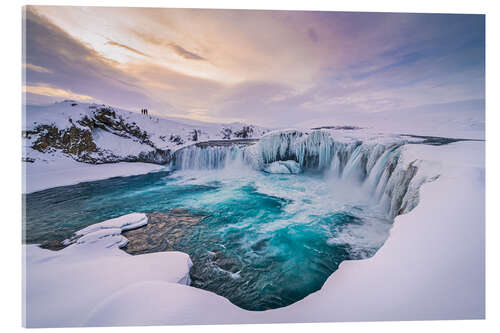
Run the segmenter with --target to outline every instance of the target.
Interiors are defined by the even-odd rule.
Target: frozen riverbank
[[[61,158],[45,161],[36,161],[32,163],[27,162],[23,163],[23,173],[24,173],[22,190],[24,194],[44,190],[50,188],[76,184],[82,182],[92,181],[106,179],[112,177],[122,177],[143,174],[164,169],[164,167],[159,165],[147,163],[135,162],[126,162],[102,164],[90,164],[78,162],[68,158]]]

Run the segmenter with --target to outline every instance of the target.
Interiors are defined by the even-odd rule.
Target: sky
[[[464,104],[484,108],[485,88],[485,21],[482,15],[280,11],[92,7],[26,6],[24,14],[23,66],[25,75],[23,90],[27,104],[45,104],[66,99],[102,103],[138,112],[143,108],[149,108],[149,114],[215,122],[240,121],[265,126],[331,125],[341,117],[361,118],[382,112],[446,107]]]

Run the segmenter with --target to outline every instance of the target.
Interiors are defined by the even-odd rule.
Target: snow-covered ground
[[[23,193],[29,193],[60,186],[72,185],[84,182],[99,180],[115,177],[122,177],[143,174],[151,172],[165,170],[164,166],[149,163],[133,162],[127,162],[100,164],[91,164],[78,162],[59,153],[54,153],[54,156],[37,152],[32,153],[42,156],[33,163],[23,163],[23,184],[22,189]]]
[[[281,322],[357,321],[378,320],[459,319],[484,319],[484,142],[458,142],[442,146],[410,145],[404,152],[408,158],[418,158],[434,172],[439,171],[440,177],[433,182],[424,184],[421,188],[419,205],[409,213],[397,217],[390,236],[382,248],[370,259],[345,262],[326,282],[321,290],[288,307],[260,312],[244,311],[218,295],[186,285],[190,259],[178,253],[161,253],[131,256],[118,250],[115,245],[108,249],[109,244],[124,244],[123,236],[118,235],[124,226],[130,227],[130,223],[143,223],[143,216],[137,214],[105,223],[106,228],[88,228],[80,233],[86,234],[72,245],[58,252],[43,250],[33,245],[24,246],[26,257],[26,292],[25,325],[30,327],[51,326],[195,324]]]

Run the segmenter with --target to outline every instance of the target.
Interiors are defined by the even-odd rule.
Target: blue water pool
[[[174,249],[188,253],[194,264],[191,272],[192,286],[212,291],[227,298],[236,305],[249,310],[262,310],[286,306],[321,288],[326,280],[344,260],[365,258],[374,254],[387,238],[392,220],[355,186],[336,181],[324,174],[269,174],[259,171],[233,169],[229,170],[158,172],[137,176],[116,178],[51,189],[25,195],[25,221],[23,238],[25,243],[38,243],[69,238],[76,231],[94,223],[132,212],[167,212],[179,207],[190,213],[206,216],[200,223],[181,226],[179,232],[171,235]]]

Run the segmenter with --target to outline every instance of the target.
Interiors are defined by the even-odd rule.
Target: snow
[[[98,244],[99,247],[111,248],[116,246],[120,248],[128,244],[128,240],[124,237],[120,235],[122,231],[138,228],[147,224],[147,218],[144,214],[138,213],[132,213],[92,225],[76,232],[74,239],[65,240],[62,244],[67,245],[75,243],[81,246],[84,245],[91,245]]]
[[[31,163],[23,163],[23,185],[22,189],[23,193],[29,193],[60,186],[72,185],[84,182],[99,180],[114,177],[122,177],[143,174],[158,171],[165,170],[165,167],[160,165],[137,162],[126,162],[102,164],[95,165],[91,164],[81,163],[57,153],[52,155],[36,152],[40,158]]]
[[[436,136],[455,138],[485,139],[485,101],[482,99],[443,104],[427,105],[405,109],[400,109],[378,112],[344,112],[340,111],[331,115],[329,120],[321,119],[313,119],[300,124],[302,127],[314,127],[330,125],[344,126],[349,125],[359,126],[374,132]]]
[[[33,129],[38,125],[43,124],[53,124],[59,128],[66,128],[71,126],[70,119],[78,120],[86,116],[90,116],[92,110],[89,107],[88,103],[83,104],[75,101],[66,101],[47,105],[27,105],[23,128],[28,130]],[[72,104],[77,104],[76,106],[72,106]]]
[[[119,294],[131,286],[156,282],[167,284],[189,284],[189,269],[192,264],[188,255],[178,252],[163,252],[132,256],[118,249],[124,245],[120,238],[125,239],[120,235],[121,231],[147,223],[147,218],[145,214],[134,213],[98,224],[80,231],[83,236],[71,245],[58,252],[42,249],[35,245],[23,245],[26,263],[25,287],[26,327],[54,327],[86,325],[89,317],[101,303],[105,304],[112,295]]]
[[[397,217],[389,239],[371,259],[343,262],[340,267],[326,282],[321,290],[288,307],[260,312],[244,311],[218,295],[185,285],[190,263],[188,256],[175,252],[165,252],[132,257],[116,248],[122,243],[104,241],[105,237],[94,237],[92,251],[82,251],[88,242],[74,244],[58,252],[43,250],[33,245],[25,246],[27,262],[27,326],[82,326],[195,324],[350,321],[455,319],[484,319],[484,185],[484,142],[458,142],[442,146],[408,145],[403,153],[405,161],[417,157],[422,160],[421,172],[433,174],[438,170],[441,176],[435,181],[423,184],[420,190],[420,204],[409,213]],[[133,218],[120,218],[84,229],[80,234],[102,236],[101,232],[116,238],[121,237],[116,230],[132,226],[131,221],[139,221],[140,214]],[[111,248],[104,247],[110,243],[116,244]]]
[[[130,155],[135,156],[139,155],[142,152],[154,151],[154,148],[140,143],[140,142],[126,138],[118,136],[100,129],[95,129],[92,133],[93,138],[96,145],[102,149],[107,150],[118,156],[126,156]]]

